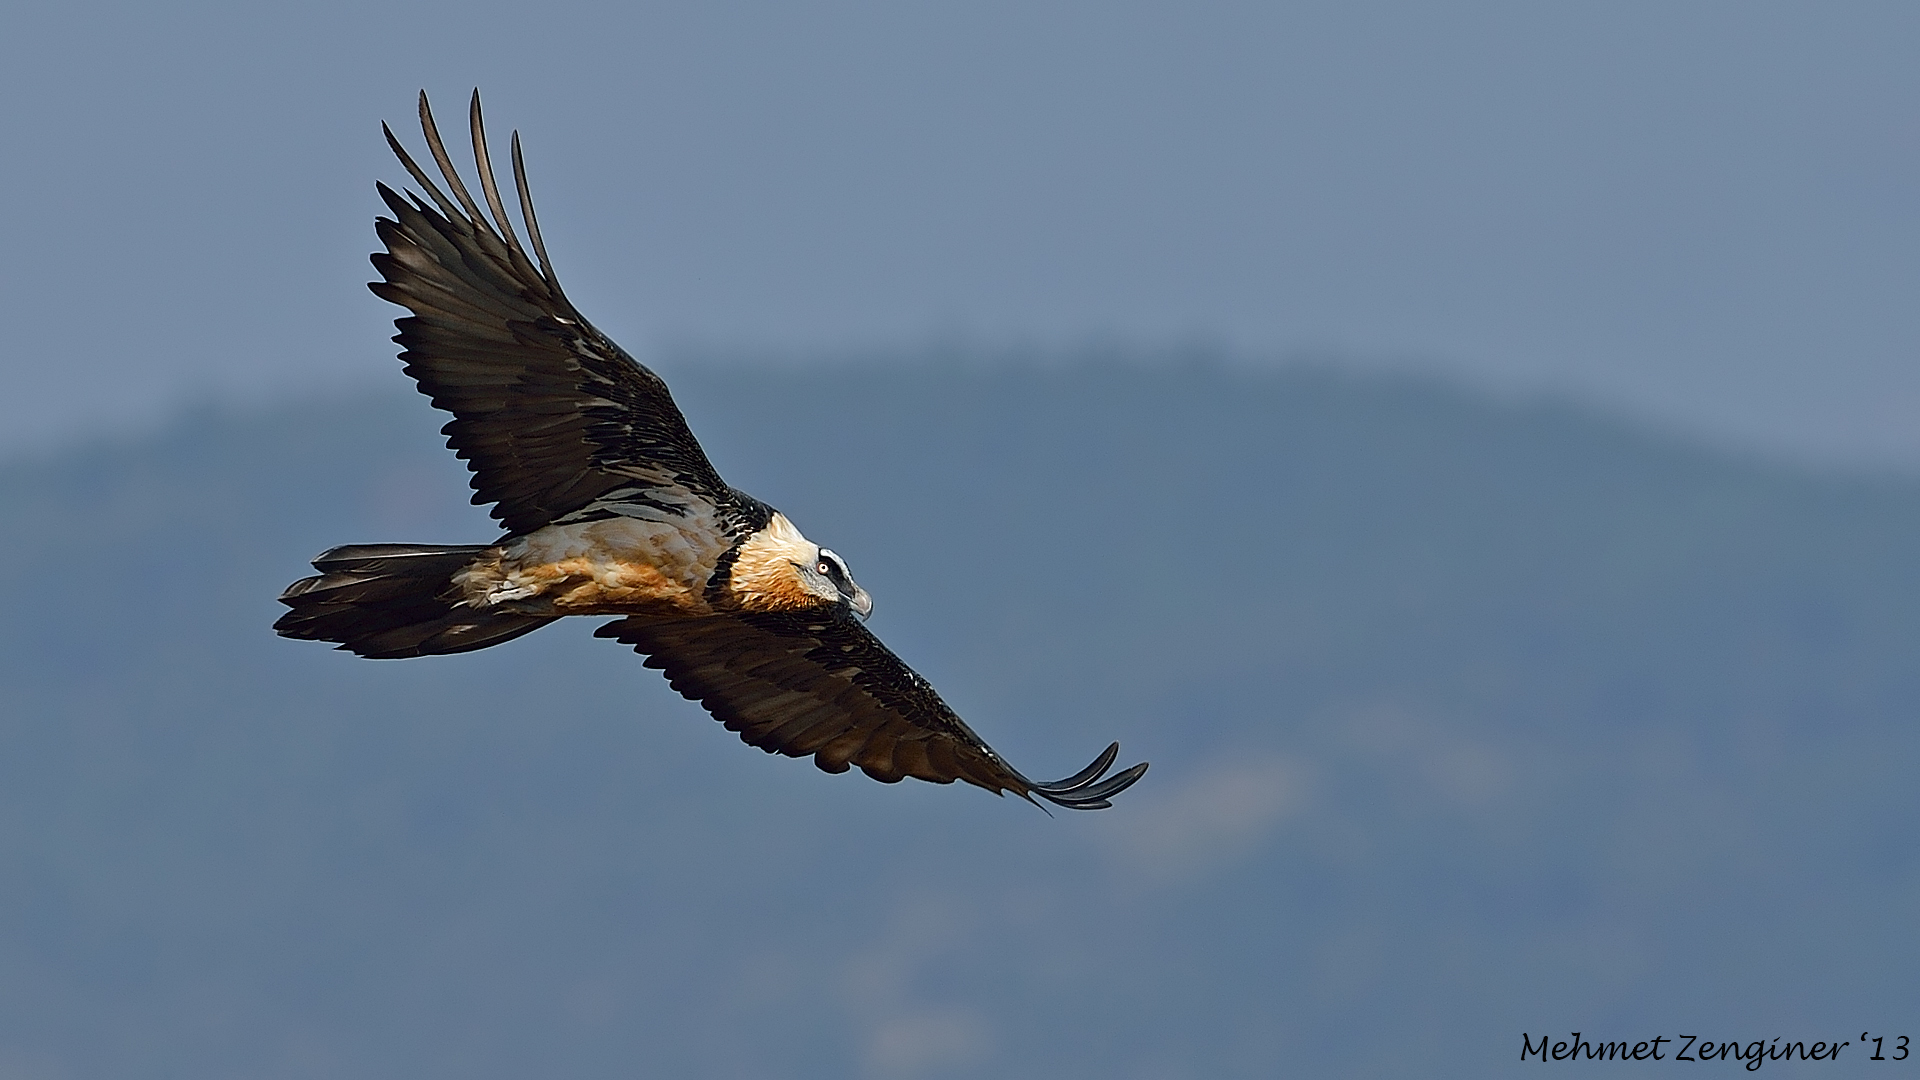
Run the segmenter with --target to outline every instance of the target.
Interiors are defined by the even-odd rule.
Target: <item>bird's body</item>
[[[412,312],[396,322],[407,372],[453,419],[442,431],[474,471],[475,503],[491,503],[507,534],[489,546],[357,545],[331,549],[313,561],[320,574],[292,584],[281,598],[291,609],[275,626],[285,636],[335,642],[365,657],[394,658],[462,652],[499,644],[567,615],[619,616],[596,633],[633,645],[679,689],[754,746],[814,761],[830,773],[856,766],[879,780],[961,781],[1073,808],[1100,808],[1144,773],[1144,763],[1103,779],[1117,745],[1076,776],[1053,784],[1033,783],[1011,768],[862,625],[873,605],[837,554],[808,540],[785,515],[721,481],[659,378],[586,322],[562,293],[546,256],[514,136],[514,179],[534,258],[522,247],[494,182],[476,93],[470,115],[476,163],[491,220],[467,191],[436,130],[423,93],[419,112],[430,150],[454,197],[446,196],[388,131],[389,143],[431,202],[379,188],[394,217],[376,222],[387,250],[372,257],[383,278],[371,289]]]
[[[686,519],[668,521],[620,516],[581,522],[550,525],[489,550],[454,579],[468,605],[478,609],[508,605],[531,614],[596,615],[636,613],[698,615],[715,613],[715,603],[706,593],[720,560],[738,541],[708,515],[693,510]]]
[[[805,611],[836,600],[808,590],[794,566],[829,566],[823,576],[844,572],[831,566],[832,552],[810,542],[780,512],[770,511],[766,525],[742,536],[731,533],[697,505],[677,519],[617,515],[585,521],[557,523],[483,550],[451,579],[463,602],[471,610],[497,610],[544,616],[585,615],[643,615],[691,617],[746,611]],[[858,586],[847,598],[857,611],[869,601]],[[717,577],[721,562],[731,556],[730,573]]]

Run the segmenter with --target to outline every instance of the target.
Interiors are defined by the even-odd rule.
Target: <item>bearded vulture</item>
[[[1010,766],[863,625],[873,604],[838,554],[807,539],[783,514],[720,479],[659,377],[590,325],[567,299],[552,270],[532,207],[516,131],[510,147],[520,215],[534,258],[521,243],[494,179],[476,90],[470,108],[471,137],[484,213],[460,178],[421,93],[419,121],[450,198],[383,124],[388,144],[427,198],[377,187],[393,216],[377,218],[376,294],[412,313],[395,321],[405,369],[436,407],[454,416],[441,432],[472,471],[473,503],[488,505],[507,533],[491,545],[376,544],[335,547],[312,560],[319,574],[293,583],[279,599],[291,609],[274,626],[285,637],[332,642],[365,658],[397,658],[465,652],[503,643],[567,615],[621,616],[595,633],[634,647],[682,693],[751,745],[843,773],[854,765],[878,781],[957,781],[1073,809],[1100,809],[1145,773],[1145,762],[1109,776],[1117,742],[1080,773],[1053,783],[1035,783]]]

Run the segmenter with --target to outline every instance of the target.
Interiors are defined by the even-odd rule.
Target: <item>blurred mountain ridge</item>
[[[1736,1037],[1842,1038],[1899,1021],[1915,989],[1914,716],[1920,701],[1920,481],[1749,461],[1559,403],[1499,403],[1428,381],[1195,364],[684,366],[667,375],[720,472],[844,554],[877,603],[872,627],[1011,760],[1034,776],[1070,773],[1111,737],[1155,768],[1110,811],[1054,819],[970,789],[876,784],[749,751],[621,649],[569,624],[475,655],[377,664],[271,635],[277,594],[321,548],[358,541],[470,542],[494,536],[423,399],[396,394],[249,414],[204,412],[156,437],[0,465],[0,681],[0,1076],[973,1076],[1039,1068],[1063,1076],[1498,1074],[1527,1029],[1638,1039],[1701,1027]]]

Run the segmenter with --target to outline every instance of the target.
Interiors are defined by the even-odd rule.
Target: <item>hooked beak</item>
[[[852,609],[863,621],[870,616],[873,607],[872,600],[867,591],[856,585],[853,594],[848,600]]]

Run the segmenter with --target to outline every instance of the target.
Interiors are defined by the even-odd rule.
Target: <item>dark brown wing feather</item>
[[[396,321],[402,361],[435,406],[455,415],[442,432],[473,471],[474,503],[497,503],[491,513],[513,534],[528,533],[608,496],[646,500],[648,491],[674,487],[725,508],[752,502],[723,483],[692,434],[663,381],[590,325],[568,301],[554,276],[537,227],[515,133],[511,154],[520,210],[539,265],[523,249],[493,178],[476,91],[469,110],[476,163],[491,222],[466,189],[435,127],[424,92],[419,112],[431,153],[454,197],[449,199],[388,130],[388,142],[429,200],[405,198],[382,184],[379,192],[395,216],[376,221],[387,251],[371,257],[384,280],[369,285],[376,294],[413,312]]]
[[[745,613],[690,619],[631,617],[604,625],[595,633],[627,643],[648,656],[647,666],[662,670],[676,691],[697,702],[749,744],[793,757],[813,756],[821,770],[841,773],[856,765],[873,778],[890,784],[909,776],[943,785],[959,779],[997,793],[1008,791],[1075,809],[1100,809],[1147,770],[1143,763],[1101,780],[1117,753],[1117,743],[1080,774],[1051,784],[1031,782],[1007,763],[944,704],[935,691],[847,612],[817,615]]]

